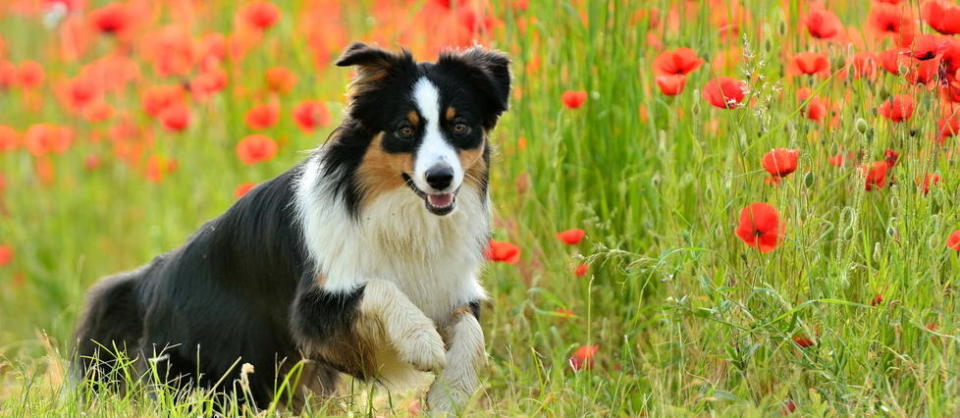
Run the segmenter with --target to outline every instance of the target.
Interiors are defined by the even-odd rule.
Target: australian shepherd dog
[[[453,409],[471,396],[479,384],[477,374],[485,360],[484,337],[477,318],[485,294],[478,280],[491,219],[488,183],[491,147],[488,136],[507,107],[511,78],[507,56],[481,47],[442,53],[436,62],[416,62],[407,51],[396,53],[359,43],[351,45],[335,64],[355,67],[356,75],[349,88],[345,118],[327,140],[298,165],[253,189],[222,215],[204,224],[183,246],[158,256],[138,269],[106,278],[90,289],[86,310],[76,331],[76,373],[94,382],[104,382],[121,358],[129,358],[137,372],[153,371],[178,387],[221,389],[243,376],[249,400],[259,406],[270,405],[287,373],[300,364],[298,393],[306,389],[331,394],[341,373],[395,387],[426,371],[436,376],[426,398],[431,409]]]

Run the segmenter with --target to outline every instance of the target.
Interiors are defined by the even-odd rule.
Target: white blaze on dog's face
[[[455,203],[455,195],[463,181],[464,171],[458,156],[458,151],[448,138],[441,128],[440,108],[440,95],[438,89],[428,78],[424,77],[415,84],[413,92],[414,101],[422,117],[423,131],[421,142],[414,160],[414,172],[412,178],[414,186],[427,197],[428,210],[440,216],[453,210]],[[452,120],[455,125],[450,131],[453,135],[464,136],[470,130],[466,120]]]
[[[486,200],[489,154],[487,134],[506,107],[510,82],[507,57],[497,52],[476,48],[460,53],[444,53],[436,63],[416,63],[408,53],[395,54],[360,44],[349,47],[337,65],[358,65],[357,77],[352,84],[346,126],[367,132],[369,142],[361,143],[355,139],[332,151],[344,154],[330,156],[327,160],[350,167],[349,160],[362,154],[362,159],[352,168],[356,171],[355,192],[348,193],[355,201],[347,204],[359,214],[369,204],[401,187],[423,200],[426,210],[435,215],[444,216],[455,211],[459,193],[480,193]]]

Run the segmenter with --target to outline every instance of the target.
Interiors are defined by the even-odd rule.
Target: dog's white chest
[[[465,185],[457,197],[457,208],[453,213],[441,217],[430,213],[425,209],[423,201],[410,190],[399,188],[382,196],[363,209],[359,219],[352,219],[339,201],[326,196],[322,186],[298,197],[308,251],[320,267],[325,289],[332,292],[350,291],[360,287],[369,279],[381,279],[393,282],[431,319],[438,322],[459,305],[483,298],[484,294],[476,278],[482,262],[482,252],[489,226],[489,211],[480,192]],[[309,183],[320,171],[308,165],[302,181]]]

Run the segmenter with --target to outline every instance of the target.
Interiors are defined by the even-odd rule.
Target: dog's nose
[[[446,164],[440,165],[439,164],[432,167],[425,172],[425,177],[427,184],[436,190],[441,191],[449,187],[453,179],[454,175],[452,167]]]

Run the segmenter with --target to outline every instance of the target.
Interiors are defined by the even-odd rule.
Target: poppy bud
[[[695,89],[693,93],[694,99],[693,105],[691,107],[691,111],[694,116],[700,115],[699,114],[701,110],[700,100],[700,93],[699,89]]]
[[[856,128],[859,133],[864,134],[865,134],[868,128],[867,122],[862,118],[858,118],[855,123]]]

